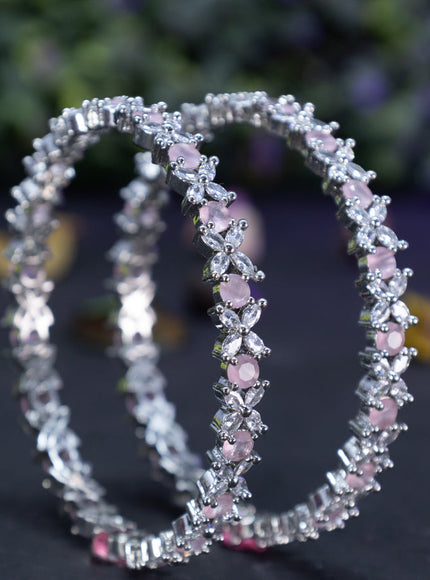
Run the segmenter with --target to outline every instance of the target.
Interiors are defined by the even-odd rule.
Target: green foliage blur
[[[430,5],[428,0],[179,0],[0,0],[0,143],[3,158],[2,185],[9,184],[20,174],[20,158],[31,151],[31,139],[46,132],[47,120],[66,106],[78,106],[83,99],[121,94],[142,95],[147,103],[163,99],[176,108],[183,100],[200,102],[206,93],[262,89],[274,96],[291,92],[300,100],[310,100],[317,105],[318,116],[326,120],[336,119],[342,123],[340,135],[357,138],[359,160],[365,167],[377,170],[384,188],[427,187],[430,182],[430,140],[428,131],[430,116]],[[262,181],[274,174],[279,176],[284,158],[282,144],[253,132],[239,133],[237,161],[247,155],[248,181]],[[119,179],[127,172],[127,156],[118,156],[117,143],[112,139],[90,156],[88,175],[99,176],[100,167],[114,167]],[[304,171],[298,179],[308,179]],[[109,171],[101,174],[110,179]]]

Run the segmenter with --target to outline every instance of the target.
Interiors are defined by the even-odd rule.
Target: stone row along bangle
[[[238,524],[223,527],[225,544],[252,549],[317,537],[320,531],[343,527],[346,519],[358,513],[357,500],[380,487],[373,476],[392,464],[386,447],[406,425],[396,423],[398,407],[412,400],[401,377],[416,349],[403,348],[404,329],[417,321],[399,299],[406,289],[407,279],[412,273],[408,268],[401,271],[396,268],[395,252],[406,247],[384,224],[389,197],[374,197],[367,184],[376,176],[353,163],[353,140],[336,140],[332,135],[335,124],[326,125],[313,119],[313,105],[299,106],[292,97],[282,97],[277,101],[270,100],[264,93],[208,95],[205,103],[200,105],[184,104],[182,110],[184,123],[190,131],[198,130],[206,136],[212,136],[212,131],[229,124],[244,122],[284,137],[304,155],[310,168],[324,179],[324,191],[332,195],[339,208],[338,218],[354,234],[350,243],[350,252],[358,256],[360,271],[358,287],[366,303],[359,320],[367,329],[368,346],[360,355],[367,372],[356,390],[362,404],[359,413],[350,423],[353,435],[338,452],[341,462],[340,467],[327,475],[327,483],[310,496],[308,502],[282,514],[257,514],[253,506],[241,507],[242,521]],[[191,189],[187,194],[192,202],[200,206],[199,214],[216,233],[229,222],[225,204],[216,197],[197,198]],[[240,396],[232,399],[230,390],[226,388],[223,413],[215,417],[213,427],[224,434],[226,427],[237,428],[235,421],[244,421],[242,414],[253,410]],[[150,380],[142,380],[140,396],[136,395],[136,388],[124,389],[131,397],[130,414],[144,428],[152,410],[147,398],[147,390]],[[147,161],[138,155],[136,164],[141,176],[122,191],[128,200],[132,189],[143,180]],[[254,376],[251,367],[238,365],[235,369],[237,373],[249,372],[249,377]],[[145,215],[145,204],[135,200],[135,207]],[[160,396],[162,390],[157,388],[156,393],[149,387],[150,397]],[[236,377],[235,382],[243,392],[244,387]],[[148,443],[154,442],[151,432]],[[163,452],[157,460],[163,462]],[[232,304],[240,310],[241,304]],[[301,141],[295,131],[301,134]]]
[[[17,303],[7,312],[13,356],[23,369],[17,387],[26,424],[35,436],[37,449],[46,477],[44,484],[60,497],[63,509],[72,521],[72,532],[91,538],[93,553],[102,559],[134,569],[187,561],[191,555],[207,552],[214,539],[223,539],[217,523],[240,519],[237,503],[251,498],[243,475],[260,459],[254,448],[254,441],[265,428],[256,410],[254,423],[246,422],[224,437],[220,435],[209,453],[211,467],[206,471],[201,469],[195,456],[184,453],[185,434],[175,422],[173,406],[162,403],[147,425],[146,436],[162,458],[161,468],[175,478],[176,486],[189,492],[189,476],[197,477],[198,495],[187,502],[185,513],[173,522],[170,529],[155,536],[138,529],[135,523],[125,519],[104,498],[104,491],[91,475],[91,466],[80,457],[78,438],[69,425],[70,411],[59,399],[61,380],[54,368],[55,350],[49,336],[54,317],[47,303],[54,284],[47,278],[45,263],[49,256],[47,239],[55,225],[51,210],[61,201],[61,191],[74,175],[74,163],[82,157],[87,147],[97,142],[102,134],[113,129],[132,134],[135,144],[150,152],[156,164],[166,168],[168,185],[183,196],[192,187],[197,194],[220,196],[228,205],[234,202],[236,195],[214,182],[217,158],[208,159],[200,154],[201,135],[183,132],[180,113],[168,113],[164,103],[145,108],[141,98],[119,98],[85,101],[80,109],[67,109],[50,123],[50,133],[34,142],[35,152],[24,160],[28,177],[11,191],[18,204],[5,215],[15,233],[6,253],[11,265],[7,284]],[[136,202],[134,198],[126,203],[126,209],[117,221],[130,235],[115,245],[109,254],[116,264],[112,281],[121,301],[118,323],[121,336],[118,342],[119,354],[128,367],[125,380],[129,388],[145,371],[146,365],[154,364],[157,354],[150,336],[153,313],[150,307],[153,291],[149,274],[152,257],[151,247],[161,224],[153,222],[148,208],[143,219],[133,226],[133,212]],[[198,207],[185,198],[183,210],[192,217],[196,226],[196,244],[207,259],[203,275],[219,294],[233,286],[249,289],[248,281],[260,282],[265,276],[240,249],[247,226],[246,220],[231,220],[218,236],[200,219]],[[257,369],[258,360],[271,352],[255,332],[235,334],[227,322],[235,316],[234,310],[214,308],[213,317],[220,332],[213,351],[221,360],[222,373],[216,389],[220,396],[228,386],[229,369],[243,356]],[[257,323],[266,301],[248,297],[241,316],[251,326]],[[268,381],[254,381],[246,396],[257,406],[268,386]],[[151,199],[153,217],[163,202],[163,189],[157,189]],[[145,187],[141,183],[134,193],[146,201]],[[176,451],[181,451],[182,464],[177,465]],[[158,377],[151,371],[152,387]],[[188,464],[192,473],[183,475]],[[146,232],[135,236],[136,228]]]
[[[331,137],[332,126],[327,126],[313,120],[311,106],[300,107],[289,98],[282,98],[275,102],[270,101],[263,93],[249,95],[226,95],[208,98],[206,105],[195,107],[183,107],[187,123],[209,131],[228,122],[245,121],[264,126],[291,139],[295,138],[296,147],[306,155],[308,163],[319,173],[327,176],[326,189],[333,194],[340,205],[340,215],[355,232],[351,246],[352,250],[359,254],[362,273],[360,280],[360,289],[365,296],[368,315],[361,318],[369,327],[369,346],[363,356],[369,369],[359,388],[364,404],[363,411],[353,424],[356,434],[345,445],[340,454],[344,466],[328,475],[328,483],[311,496],[309,501],[280,516],[254,517],[250,511],[242,525],[223,531],[233,544],[250,540],[261,546],[315,537],[320,529],[330,529],[340,526],[348,515],[355,513],[355,501],[357,497],[377,486],[373,478],[375,472],[390,464],[385,446],[394,438],[401,427],[395,421],[395,412],[402,403],[410,398],[399,376],[408,364],[412,349],[402,349],[402,343],[395,345],[397,352],[392,352],[393,341],[400,340],[395,331],[402,336],[402,332],[392,324],[406,326],[414,320],[408,315],[405,319],[404,306],[396,299],[403,292],[408,271],[399,272],[395,267],[394,252],[398,247],[404,247],[390,230],[381,224],[383,220],[375,218],[375,212],[383,213],[387,199],[380,199],[370,193],[365,184],[371,176],[352,163],[352,142],[344,143]],[[211,468],[203,474],[198,483],[200,499],[188,504],[188,514],[177,522],[173,534],[149,539],[134,533],[127,533],[128,524],[120,519],[110,506],[105,506],[102,523],[100,508],[100,494],[81,510],[77,510],[79,498],[68,489],[69,495],[67,499],[63,488],[61,492],[67,508],[78,522],[74,531],[96,533],[97,548],[103,547],[107,559],[116,560],[125,559],[129,567],[156,566],[162,561],[180,560],[187,557],[187,550],[191,552],[206,548],[209,541],[195,540],[205,525],[206,536],[215,530],[207,523],[214,515],[223,520],[229,519],[229,513],[219,513],[230,509],[233,496],[236,501],[240,496],[236,491],[237,486],[244,482],[232,473],[228,475],[223,472],[232,467],[225,462],[225,456],[216,449],[212,453],[213,464]],[[155,160],[159,160],[166,150],[170,153],[179,140],[171,137],[174,132],[168,125],[167,113],[164,125],[159,125],[155,122],[148,124],[145,116],[141,117],[134,114],[137,107],[136,101],[123,98],[113,103],[107,100],[85,103],[82,110],[66,111],[53,125],[53,129],[62,128],[57,133],[36,143],[37,153],[25,163],[31,175],[14,193],[20,203],[13,214],[9,213],[9,219],[16,226],[23,214],[30,215],[46,212],[46,201],[52,202],[58,194],[57,189],[65,185],[58,176],[69,179],[71,175],[70,167],[76,157],[94,137],[95,129],[115,124],[123,131],[133,132],[138,143],[148,147],[148,138],[155,141],[153,153]],[[75,442],[67,423],[67,413],[54,401],[59,379],[52,381],[53,373],[51,369],[52,350],[47,343],[47,336],[43,342],[32,330],[31,345],[20,339],[22,320],[27,319],[26,326],[31,321],[44,319],[47,328],[52,320],[45,301],[41,300],[53,287],[46,279],[33,283],[40,275],[41,267],[34,255],[23,248],[24,242],[29,245],[29,237],[33,243],[37,238],[35,230],[42,226],[46,229],[49,220],[37,219],[38,228],[30,224],[32,231],[28,232],[28,222],[25,228],[17,227],[18,231],[27,233],[11,247],[16,258],[12,261],[21,272],[27,261],[23,258],[31,257],[29,266],[33,266],[32,303],[35,299],[34,288],[38,288],[37,297],[40,301],[35,315],[34,303],[32,313],[23,312],[22,301],[18,301],[20,307],[14,315],[13,325],[19,340],[14,352],[21,361],[25,360],[26,375],[33,373],[33,388],[20,388],[20,393],[27,392],[23,400],[29,406],[26,410],[27,420],[33,412],[33,428],[37,418],[37,410],[31,400],[36,385],[44,400],[39,407],[39,413],[47,415],[48,404],[63,410],[61,419],[50,409],[51,429],[62,422],[61,437],[51,437],[52,446],[49,454],[43,446],[47,433],[42,436],[42,428],[37,443],[51,464],[53,455],[57,460],[57,472],[68,468],[71,475],[75,476],[72,481],[88,478],[88,470],[80,470],[79,477],[67,464],[73,458],[79,462]],[[197,157],[195,142],[188,136],[189,142],[181,141],[182,158],[177,165],[171,165],[168,172],[168,185],[175,186],[184,194],[184,211],[193,213],[199,226],[198,243],[215,250],[206,269],[207,278],[223,276],[224,272],[212,271],[220,264],[233,261],[232,255],[238,253],[236,248],[212,247],[219,241],[217,229],[224,233],[224,240],[235,225],[230,224],[222,230],[222,219],[226,219],[223,202],[229,203],[231,196],[211,181],[215,172],[215,161]],[[219,302],[213,314],[224,331],[222,340],[216,344],[227,369],[227,378],[220,380],[216,387],[224,406],[214,422],[220,432],[220,442],[230,433],[227,428],[233,414],[237,422],[238,398],[258,399],[263,392],[260,386],[240,385],[244,372],[251,373],[254,363],[234,365],[228,359],[235,356],[240,350],[232,354],[225,349],[240,340],[239,349],[249,353],[245,340],[250,336],[249,328],[236,334],[238,313],[243,318],[246,307],[255,305],[252,300],[249,304],[234,305],[234,300],[244,293],[240,278],[244,281],[247,276],[233,278],[234,274],[227,279],[220,279],[216,285]],[[132,246],[138,242],[135,238],[130,244],[114,249],[115,261],[127,269],[139,268],[143,262],[142,256],[148,255],[147,248]],[[148,351],[148,341],[143,340],[126,342],[121,348],[124,360],[129,361],[130,369],[136,369],[135,363],[155,356]],[[247,407],[240,423],[232,432],[250,432],[247,420],[252,404],[241,401],[241,411]],[[17,283],[16,272],[11,277],[11,288],[16,295],[22,295],[29,290],[22,282],[21,274]],[[143,223],[148,224],[146,219],[134,225],[132,223],[140,211],[132,211],[135,217],[127,222],[127,211],[119,218],[129,231],[139,229]],[[374,316],[384,298],[387,303],[388,313],[379,325],[375,326]],[[377,239],[377,246],[359,244],[358,235],[366,226],[371,245]],[[132,208],[137,209],[145,196],[141,187],[142,200],[132,195],[129,200],[128,217]],[[45,374],[49,381],[34,378],[34,367],[40,366],[50,371]],[[184,549],[169,551],[174,539],[181,544],[184,536],[189,541]],[[59,451],[59,438],[64,443],[66,431],[70,449]],[[197,170],[187,167],[194,156],[200,165]],[[199,502],[207,503],[222,496],[222,501],[202,508]],[[130,282],[135,285],[140,273],[136,271],[130,274]],[[155,117],[163,109],[154,107],[147,113]],[[42,145],[53,139],[52,147],[44,151]],[[148,280],[144,275],[146,296],[150,296]],[[387,348],[377,344],[378,337],[387,341]],[[157,432],[153,429],[152,446],[156,445]],[[351,215],[361,214],[363,219],[358,223]],[[52,188],[53,174],[57,174],[58,183]],[[395,408],[387,415],[390,405],[389,401],[395,402]],[[389,254],[381,255],[381,249],[388,246]],[[228,304],[226,298],[222,296],[222,287],[230,298]],[[221,480],[225,484],[227,479],[230,486],[220,489]],[[227,440],[222,445],[226,449],[233,444]],[[51,468],[48,463],[51,477],[58,481]],[[234,261],[235,273],[242,272]],[[194,458],[190,453],[192,465],[197,469]],[[384,269],[390,268],[395,270],[388,275]],[[382,424],[383,420],[391,422],[385,428]],[[380,259],[372,267],[372,258]],[[398,320],[400,311],[404,312],[402,320]],[[40,191],[36,193],[36,189],[45,189],[45,196]],[[127,320],[127,307],[122,318]],[[51,189],[47,200],[46,189]],[[234,450],[238,449],[238,437],[235,446]],[[207,213],[211,219],[202,218]],[[338,172],[333,176],[334,166]],[[369,215],[374,207],[373,217]],[[299,148],[299,135],[302,143]],[[245,440],[241,447],[247,446]],[[28,195],[29,190],[33,191],[32,195]],[[365,217],[369,223],[363,223]],[[123,526],[120,532],[114,532]],[[40,164],[36,171],[35,164]],[[100,121],[104,116],[105,122]],[[128,285],[122,284],[123,289]],[[32,364],[27,364],[30,359]]]

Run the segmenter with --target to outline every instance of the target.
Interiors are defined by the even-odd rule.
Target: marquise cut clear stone
[[[196,178],[196,174],[193,170],[187,169],[183,167],[179,167],[174,171],[174,175],[179,179],[184,182],[188,182],[190,183],[194,182],[195,178]]]
[[[251,328],[257,323],[260,318],[261,314],[261,307],[257,304],[253,304],[246,307],[243,312],[242,318],[242,322],[247,328]]]
[[[395,373],[400,374],[401,374],[406,371],[410,363],[411,357],[411,356],[408,351],[404,353],[399,353],[394,359],[392,363],[392,369]]]
[[[229,309],[226,309],[219,317],[222,324],[228,329],[234,329],[238,328],[240,324],[240,320],[237,314],[233,311]]]
[[[218,252],[212,259],[210,265],[211,274],[215,275],[220,276],[226,272],[230,263],[229,256],[223,252]]]
[[[204,197],[204,187],[200,184],[193,184],[193,185],[189,187],[186,193],[186,197],[189,201],[193,200],[194,203],[200,203],[203,201]]]
[[[212,182],[211,182],[206,185],[206,191],[209,196],[213,199],[217,201],[222,201],[220,200],[227,201],[228,199],[228,194],[226,190],[220,185],[216,183]]]
[[[252,410],[250,414],[246,419],[246,425],[252,434],[259,433],[261,430],[263,424],[262,423],[260,414],[258,411]]]
[[[208,163],[206,162],[201,164],[199,168],[199,175],[202,176],[206,177],[208,181],[212,181],[215,177],[216,173],[216,168],[212,163]]]
[[[353,162],[349,162],[347,166],[347,170],[349,175],[354,179],[356,179],[360,180],[366,175],[366,171],[360,166],[357,164]]]
[[[249,277],[253,276],[255,272],[253,263],[244,253],[240,252],[235,252],[232,256],[232,260],[234,264],[241,273]]]
[[[225,238],[225,242],[231,244],[234,248],[238,248],[242,243],[244,238],[244,232],[240,227],[236,226],[235,226],[228,231]]]
[[[254,407],[255,406],[260,402],[263,397],[265,393],[265,390],[262,386],[258,388],[252,388],[248,390],[245,396],[245,404],[250,407]]]
[[[382,395],[386,394],[389,387],[389,382],[386,380],[376,380],[366,375],[360,380],[359,387],[360,391],[369,395],[372,397],[379,397]]]
[[[377,230],[377,237],[381,244],[390,249],[396,249],[398,241],[397,235],[391,229],[386,226],[380,226]]]
[[[390,307],[388,303],[384,301],[380,301],[372,309],[370,316],[370,321],[373,326],[378,326],[387,321],[390,315]]]
[[[233,333],[228,335],[224,341],[222,345],[222,353],[225,354],[231,358],[231,357],[235,356],[241,347],[242,343],[242,336],[238,333]]]
[[[372,246],[376,238],[376,232],[374,228],[370,226],[365,226],[358,231],[356,235],[356,240],[358,245],[364,248],[368,248],[368,247]]]
[[[218,252],[223,250],[224,246],[224,240],[222,236],[218,233],[210,231],[209,230],[206,234],[201,237],[202,241],[209,247],[213,250]]]
[[[373,363],[371,367],[374,375],[376,377],[379,379],[386,379],[391,369],[390,365],[387,359],[386,358],[382,358],[381,360]]]
[[[403,273],[399,273],[399,275],[395,275],[389,283],[388,287],[390,291],[397,297],[399,297],[405,292],[407,288],[408,280],[407,276]]]
[[[245,345],[252,354],[257,355],[261,354],[264,349],[264,344],[262,339],[254,332],[250,332],[244,339]]]
[[[352,206],[347,208],[346,213],[350,219],[359,225],[363,225],[367,223],[368,223],[369,218],[366,212],[357,205],[353,204]]]
[[[228,432],[228,433],[236,431],[240,426],[243,420],[241,413],[237,411],[226,415],[222,423],[222,430]]]
[[[404,302],[398,299],[391,307],[391,312],[394,318],[398,323],[403,324],[407,323],[409,318],[410,313],[408,308]]]
[[[243,405],[243,400],[241,394],[237,391],[231,391],[225,398],[224,400],[226,405],[230,408],[237,410]]]
[[[403,401],[404,397],[407,395],[408,391],[406,384],[403,379],[400,379],[392,385],[390,391],[390,395],[399,401]]]
[[[385,220],[387,216],[387,210],[386,205],[380,202],[374,202],[374,203],[368,210],[368,214],[370,219],[374,220],[378,220],[381,225]]]

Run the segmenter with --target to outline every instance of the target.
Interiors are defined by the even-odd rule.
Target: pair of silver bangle
[[[252,550],[317,538],[321,532],[343,527],[348,518],[358,515],[357,500],[380,488],[375,476],[392,466],[388,446],[406,426],[397,421],[398,408],[413,400],[401,376],[417,352],[404,346],[404,331],[417,321],[400,298],[413,271],[397,268],[395,253],[407,247],[385,223],[389,198],[374,195],[367,184],[377,176],[354,163],[354,142],[333,137],[339,125],[316,120],[312,103],[301,105],[290,95],[271,100],[264,92],[209,95],[201,105],[183,104],[180,113],[169,113],[164,102],[146,108],[141,98],[118,97],[85,101],[79,109],[66,109],[50,122],[50,133],[34,141],[34,154],[23,159],[27,176],[11,193],[18,204],[5,215],[15,234],[6,252],[11,266],[7,284],[17,303],[8,311],[13,356],[23,370],[16,387],[25,419],[34,434],[46,477],[43,484],[57,495],[72,524],[72,532],[90,539],[94,557],[135,570],[189,561],[190,556],[207,552],[215,541]],[[283,513],[260,513],[249,502],[251,495],[244,476],[260,458],[253,443],[266,429],[256,408],[270,384],[260,376],[260,360],[271,352],[254,330],[267,301],[253,299],[248,281],[261,282],[265,276],[240,249],[248,223],[231,218],[229,207],[237,197],[215,181],[218,158],[202,156],[199,146],[221,127],[243,122],[285,139],[288,146],[302,155],[308,168],[323,179],[323,191],[334,199],[339,220],[351,233],[348,251],[357,257],[359,269],[357,288],[364,301],[360,317],[367,339],[359,357],[365,372],[356,390],[361,409],[349,424],[352,434],[338,451],[338,465],[326,475],[326,481],[303,502]],[[121,301],[116,320],[118,332],[115,351],[127,369],[121,384],[128,409],[148,449],[156,475],[172,487],[172,491],[187,497],[184,514],[158,535],[147,535],[104,499],[104,490],[91,476],[91,466],[80,457],[78,437],[69,425],[70,411],[58,398],[62,382],[54,367],[56,349],[50,342],[49,330],[55,319],[47,303],[54,284],[47,277],[45,263],[49,255],[47,240],[56,224],[52,212],[61,199],[61,192],[74,176],[74,164],[104,133],[114,130],[132,135],[134,143],[146,152],[136,154],[137,178],[121,191],[125,206],[115,219],[122,235],[109,254],[114,266],[111,285]],[[186,433],[175,419],[175,408],[164,396],[165,379],[157,368],[158,349],[151,336],[155,315],[151,305],[155,292],[151,269],[157,257],[156,242],[163,229],[160,213],[170,188],[183,197],[182,210],[195,223],[195,246],[206,259],[202,277],[213,287],[214,307],[208,311],[219,333],[212,354],[220,360],[221,372],[213,387],[220,406],[211,424],[216,433],[216,445],[207,453],[210,468],[204,469],[200,457],[188,450]]]

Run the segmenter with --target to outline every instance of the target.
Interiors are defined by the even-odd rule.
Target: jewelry
[[[132,134],[136,145],[151,150],[157,164],[169,167],[169,186],[183,195],[188,191],[183,210],[194,217],[197,225],[196,244],[208,260],[203,273],[220,295],[236,287],[247,290],[249,280],[260,282],[265,276],[240,249],[247,226],[246,221],[229,219],[219,233],[204,224],[194,203],[201,196],[210,195],[231,204],[236,196],[215,182],[217,159],[202,157],[198,149],[203,138],[182,131],[180,115],[168,113],[163,102],[146,109],[141,98],[120,98],[85,101],[80,109],[67,109],[50,123],[50,133],[34,143],[35,153],[24,160],[28,177],[11,191],[18,205],[5,214],[16,234],[6,252],[11,266],[8,287],[16,299],[16,306],[9,311],[13,356],[24,369],[17,388],[26,421],[36,434],[37,448],[47,477],[43,486],[51,489],[61,498],[63,508],[73,522],[72,532],[92,539],[92,551],[98,557],[133,569],[156,568],[167,563],[179,563],[208,550],[213,540],[223,538],[215,523],[240,518],[236,502],[250,498],[244,475],[260,458],[253,449],[254,441],[265,428],[256,410],[254,423],[246,422],[217,440],[214,448],[208,452],[212,468],[202,471],[193,455],[184,455],[185,434],[175,422],[173,407],[156,397],[157,408],[146,425],[146,439],[153,435],[153,445],[160,457],[160,468],[174,476],[178,489],[189,492],[189,476],[198,477],[199,497],[187,501],[185,514],[172,522],[171,529],[154,536],[138,530],[135,523],[123,518],[115,507],[104,501],[104,491],[91,476],[91,466],[83,461],[78,450],[79,440],[69,425],[70,410],[59,401],[61,379],[54,369],[55,347],[49,343],[49,329],[55,320],[47,302],[54,285],[47,277],[44,265],[49,255],[46,240],[55,225],[52,215],[53,207],[60,201],[61,191],[74,175],[73,165],[102,134],[113,129]],[[153,315],[150,305],[154,289],[149,274],[152,257],[150,250],[160,226],[155,210],[163,204],[163,190],[157,190],[149,197],[142,183],[135,188],[118,222],[129,237],[115,245],[110,254],[116,266],[112,282],[122,302],[118,317],[120,336],[119,355],[129,367],[125,379],[128,388],[140,396],[148,385],[140,383],[147,372],[153,390],[161,387],[162,381],[153,366],[157,354],[151,339]],[[214,349],[226,373],[235,362],[240,367],[240,355],[257,371],[259,359],[271,352],[255,332],[236,332],[234,311],[226,307],[214,309],[213,316],[221,332]],[[248,295],[242,317],[252,327],[258,320],[266,301],[255,301]],[[248,386],[256,401],[261,399],[269,383],[256,378]],[[137,224],[132,214],[137,198],[149,205]],[[152,165],[146,179],[158,180],[160,171]],[[229,383],[224,375],[216,388],[220,393]],[[174,456],[181,452],[181,462]]]
[[[190,132],[198,130],[206,137],[212,138],[212,131],[229,124],[245,122],[286,138],[287,143],[305,157],[307,166],[323,178],[323,190],[332,197],[339,208],[338,218],[353,233],[348,250],[358,258],[360,275],[357,286],[365,302],[359,322],[366,328],[368,346],[359,354],[366,373],[360,382],[357,391],[361,404],[360,411],[350,423],[353,435],[338,452],[340,464],[337,469],[327,474],[327,482],[310,495],[307,501],[284,513],[259,515],[251,505],[240,507],[242,518],[240,524],[224,525],[224,543],[233,547],[255,549],[318,537],[321,531],[343,527],[349,517],[358,515],[357,501],[371,492],[381,488],[374,475],[393,465],[388,453],[388,446],[407,425],[396,423],[398,408],[413,400],[400,376],[406,369],[417,350],[403,346],[404,330],[418,321],[399,298],[405,292],[408,278],[413,274],[410,269],[397,270],[394,254],[399,249],[406,249],[407,243],[398,240],[393,231],[383,224],[390,199],[373,195],[367,184],[376,177],[373,172],[366,172],[354,163],[354,142],[350,139],[343,141],[332,136],[337,124],[325,125],[313,118],[313,105],[307,104],[302,107],[291,97],[282,97],[276,102],[263,93],[241,93],[235,94],[209,95],[202,105],[185,104],[181,108],[183,123]],[[224,411],[214,418],[213,426],[217,432],[235,428],[241,412],[254,413],[252,401],[227,386],[224,393]],[[215,231],[221,228],[226,218],[220,202],[211,200],[199,210],[208,223],[211,214]],[[137,157],[137,168],[145,182],[145,159]],[[145,429],[146,421],[139,421],[140,414],[133,406],[130,413]],[[122,191],[128,196],[134,187],[133,183]],[[228,297],[220,296],[221,308]],[[139,211],[145,212],[145,204],[141,203]],[[239,303],[232,305],[234,310],[242,307]]]
[[[134,568],[184,560],[209,546],[210,540],[202,540],[202,533],[220,539],[219,523],[240,516],[231,500],[246,499],[249,494],[241,474],[259,457],[251,450],[252,440],[246,434],[253,431],[249,411],[262,395],[267,383],[258,383],[247,385],[243,372],[250,378],[258,357],[269,352],[250,328],[265,303],[250,302],[245,277],[263,278],[238,250],[246,223],[222,223],[232,196],[214,182],[216,159],[202,159],[196,149],[201,139],[179,133],[179,116],[169,116],[161,105],[142,112],[143,104],[137,98],[85,102],[81,110],[67,110],[51,126],[53,134],[36,143],[37,152],[26,163],[30,176],[13,192],[20,205],[7,218],[22,234],[8,253],[17,270],[11,275],[10,286],[20,304],[12,319],[18,344],[13,351],[26,370],[23,376],[33,376],[33,387],[20,387],[20,392],[56,394],[52,368],[53,349],[48,344],[48,329],[53,320],[45,301],[53,286],[42,275],[40,246],[34,250],[51,226],[35,227],[34,209],[56,200],[61,181],[52,188],[53,166],[63,163],[63,181],[70,178],[70,166],[102,129],[116,125],[120,131],[133,133],[137,144],[153,150],[154,161],[165,164],[170,153],[168,184],[184,195],[183,210],[194,216],[198,227],[197,244],[210,257],[204,272],[207,278],[220,278],[215,286],[217,305],[211,314],[223,332],[214,352],[222,357],[228,373],[214,387],[224,405],[213,421],[221,443],[211,453],[212,466],[198,479],[199,499],[187,502],[187,514],[172,524],[174,529],[155,538],[140,534],[101,500],[101,493],[94,493],[90,502],[88,492],[97,488],[89,478],[89,468],[69,471],[64,479],[65,458],[82,465],[68,423],[68,414],[53,396],[53,402],[62,413],[50,411],[44,402],[38,414],[48,416],[51,426],[38,436],[38,447],[48,455],[53,468],[57,457],[57,472],[49,466],[51,478],[65,485],[61,493],[68,506],[73,505],[77,533],[95,534],[93,545],[98,555]],[[410,270],[397,270],[393,252],[406,247],[387,226],[382,226],[388,199],[373,196],[365,184],[375,176],[353,164],[353,141],[335,140],[331,134],[335,124],[326,125],[314,120],[311,105],[300,106],[289,96],[273,102],[263,93],[210,96],[204,105],[183,107],[184,127],[208,131],[228,123],[245,121],[288,137],[291,147],[301,151],[311,169],[325,178],[325,188],[340,206],[339,216],[354,233],[350,247],[358,256],[362,273],[358,286],[366,302],[361,321],[366,325],[369,344],[361,357],[368,370],[358,389],[364,408],[351,424],[355,434],[339,453],[343,466],[328,475],[328,481],[304,503],[279,516],[258,516],[251,507],[239,525],[224,529],[224,538],[232,544],[248,544],[261,547],[317,537],[318,531],[342,526],[345,519],[356,513],[355,500],[378,486],[373,475],[391,464],[386,447],[403,427],[395,422],[398,406],[411,399],[400,377],[415,350],[402,347],[404,328],[415,322],[398,298],[403,293]],[[111,256],[132,272],[147,260],[147,250],[135,242],[115,250]],[[128,341],[119,320],[124,340],[120,354],[130,365],[153,356],[148,340]],[[244,276],[221,279],[231,264]],[[248,359],[232,365],[241,347],[248,352]],[[147,307],[151,301],[146,269],[144,286]],[[33,267],[32,284],[27,282],[24,265]],[[123,288],[129,287],[120,276],[116,283],[119,294]],[[143,277],[136,270],[130,276],[131,285]],[[123,305],[123,323],[134,310]],[[57,448],[66,440],[70,442],[66,455]],[[134,227],[124,214],[118,219],[127,227]],[[154,432],[153,444],[162,460],[162,455]],[[193,455],[189,456],[195,474],[199,469]],[[230,421],[238,420],[239,409],[244,415],[233,429]],[[23,215],[27,215],[25,227],[16,227]],[[140,328],[151,328],[151,319],[143,324],[147,309]],[[48,371],[34,378],[39,366]],[[246,452],[245,458],[236,462],[237,454]],[[261,422],[253,436],[265,429]],[[127,391],[133,382],[128,371]],[[225,458],[233,460],[234,473]],[[384,302],[389,312],[380,313]],[[34,401],[26,419],[36,408]],[[49,172],[48,179],[39,177]],[[174,548],[175,540],[182,548]]]

